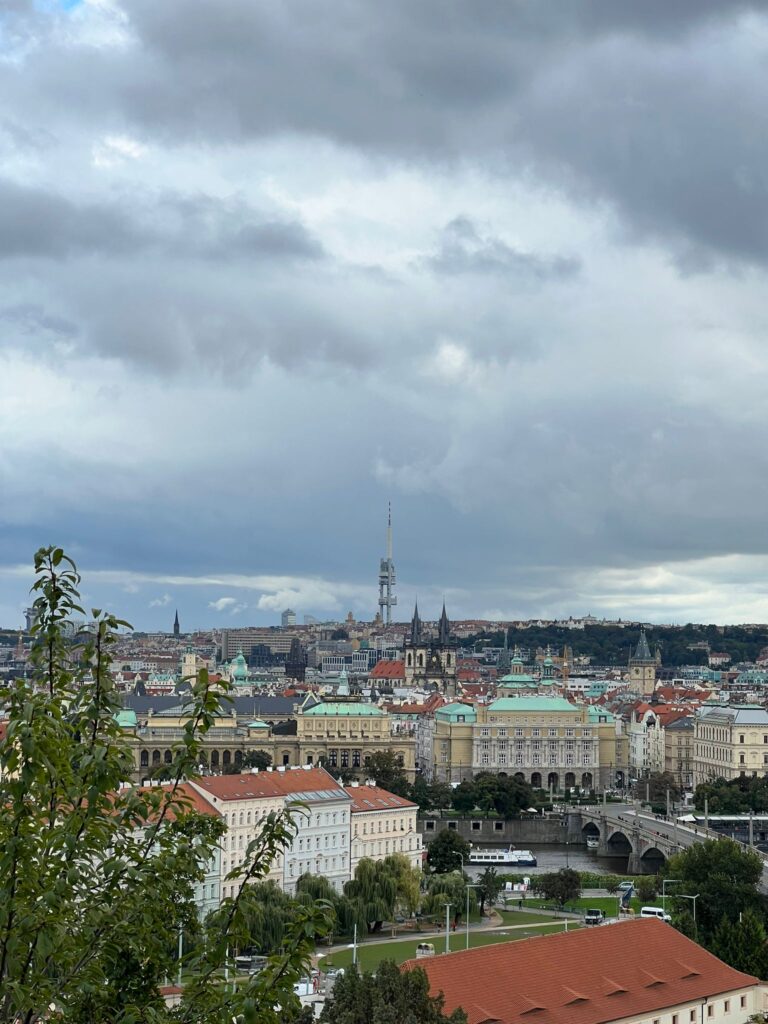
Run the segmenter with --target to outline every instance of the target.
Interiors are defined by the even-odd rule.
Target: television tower
[[[378,601],[380,616],[387,626],[392,623],[392,607],[397,604],[397,598],[393,592],[396,579],[393,560],[391,512],[391,503],[388,503],[388,516],[386,554],[386,558],[381,559],[379,575],[379,597]]]

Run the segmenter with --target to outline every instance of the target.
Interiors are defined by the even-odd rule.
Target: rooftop
[[[432,994],[444,992],[446,1014],[461,1005],[470,1024],[589,1024],[601,1024],[636,1017],[757,984],[758,979],[734,970],[667,924],[657,920],[643,919],[597,928],[555,934],[477,948],[435,958],[406,961],[402,969],[422,968],[427,973]]]
[[[530,697],[509,697],[499,698],[491,703],[488,707],[488,711],[519,712],[580,713],[581,709],[561,697],[539,696]]]
[[[327,772],[320,767],[308,768],[299,767],[280,770],[249,772],[238,775],[211,776],[195,780],[194,785],[215,800],[229,801],[290,796],[309,803],[321,800],[338,799],[348,801],[349,797],[339,783]]]
[[[350,716],[354,717],[365,716],[381,716],[385,714],[381,709],[371,704],[360,702],[341,702],[320,703],[303,711],[304,716]]]
[[[358,812],[405,808],[415,808],[419,805],[377,786],[360,785],[358,786],[348,786],[344,788],[352,800],[351,809],[353,813]]]

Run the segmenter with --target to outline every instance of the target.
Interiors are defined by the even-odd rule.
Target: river
[[[624,875],[627,871],[627,857],[610,857],[600,856],[580,844],[548,845],[526,845],[524,849],[531,849],[538,861],[537,867],[519,867],[511,865],[497,865],[497,872],[502,873],[513,873],[525,875],[558,871],[563,868],[570,867],[580,871],[591,871],[596,873]],[[471,877],[476,878],[485,870],[485,865],[468,865],[465,872]]]

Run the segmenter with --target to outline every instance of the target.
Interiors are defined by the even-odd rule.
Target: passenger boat
[[[599,849],[599,838],[593,836],[589,836],[586,840],[586,845],[588,849]]]
[[[531,850],[513,850],[511,857],[510,864],[514,866],[525,867],[533,867],[537,866],[537,859]]]
[[[512,863],[512,858],[515,852],[513,846],[505,848],[491,848],[473,847],[469,854],[468,863],[472,865],[502,865]]]

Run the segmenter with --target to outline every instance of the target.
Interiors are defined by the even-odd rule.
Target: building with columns
[[[574,704],[561,697],[501,697],[486,706],[453,703],[437,710],[434,717],[433,776],[441,781],[459,782],[480,772],[492,772],[513,776],[534,786],[559,792],[569,788],[611,788],[617,784],[617,775],[626,776],[626,741],[619,721],[605,709],[585,704]]]

